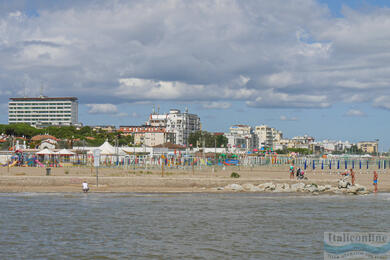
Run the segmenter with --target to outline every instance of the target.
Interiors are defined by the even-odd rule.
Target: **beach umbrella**
[[[329,169],[332,169],[332,161],[330,159],[329,164]]]
[[[315,170],[315,160],[313,160],[313,170]]]
[[[366,167],[368,170],[369,166],[369,161],[367,159],[366,163]]]
[[[352,160],[352,167],[354,170],[354,160]]]
[[[345,169],[349,168],[347,166],[347,160],[345,160]]]
[[[386,160],[384,160],[383,164],[383,168],[386,169]]]
[[[382,161],[378,160],[378,169],[382,168],[381,167],[381,162]]]
[[[340,169],[340,160],[338,160],[337,163],[337,169]]]
[[[321,165],[321,170],[325,169],[324,168],[324,164],[323,159]]]
[[[307,161],[305,159],[304,166],[305,171],[307,167]]]
[[[363,168],[362,167],[362,163],[360,159],[359,164],[359,169]]]

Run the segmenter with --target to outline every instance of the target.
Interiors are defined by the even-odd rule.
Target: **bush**
[[[234,172],[233,171],[230,177],[233,178],[240,178],[240,175],[238,173]]]

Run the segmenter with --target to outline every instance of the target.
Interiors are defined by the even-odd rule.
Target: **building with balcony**
[[[266,125],[255,126],[255,134],[257,141],[257,148],[261,149],[262,148],[269,148],[273,147],[274,142],[276,143],[280,142],[283,138],[283,133],[280,131],[274,128],[270,127]]]
[[[188,113],[188,109],[186,109],[184,113],[177,109],[172,109],[166,114],[159,114],[154,112],[150,115],[146,125],[152,127],[162,127],[166,128],[166,132],[174,133],[175,137],[175,144],[187,146],[188,144],[188,138],[190,134],[195,132],[201,130],[201,126],[200,119],[196,114],[192,114]]]
[[[228,140],[228,147],[235,150],[240,149],[250,150],[254,148],[256,145],[256,140],[253,132],[253,128],[251,126],[245,125],[234,125],[230,127],[229,131],[230,132],[225,134],[225,136]]]
[[[373,154],[378,153],[378,141],[362,141],[357,143],[357,147],[360,151],[361,150],[366,153],[370,153]]]
[[[16,123],[26,123],[35,126],[66,125],[74,125],[78,124],[78,99],[75,97],[49,97],[42,96],[35,98],[10,98],[8,105],[8,120],[9,124]]]

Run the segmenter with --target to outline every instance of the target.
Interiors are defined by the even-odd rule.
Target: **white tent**
[[[117,148],[113,147],[107,140],[97,149],[99,149],[101,150],[100,154],[103,155],[128,155],[122,149],[118,147]]]
[[[39,155],[52,155],[56,154],[52,151],[46,148],[46,149],[40,151],[35,154]]]
[[[115,148],[106,140],[98,149],[102,150],[101,151],[100,154],[103,155],[114,155],[115,153]]]
[[[61,155],[65,155],[63,156],[70,155],[68,156],[73,155],[76,153],[70,151],[66,149],[63,149],[59,151],[54,154]]]

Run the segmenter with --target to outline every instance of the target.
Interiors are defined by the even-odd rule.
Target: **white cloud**
[[[212,109],[227,109],[231,107],[231,104],[226,102],[210,102],[202,104],[203,108]]]
[[[277,73],[267,76],[267,78],[266,80],[269,85],[273,87],[285,87],[291,85],[302,83],[302,81],[295,78],[294,79],[294,75],[290,72],[282,71],[284,72]]]
[[[129,96],[133,99],[168,99],[166,100],[175,99],[186,99],[190,99],[196,96],[202,95],[206,90],[204,85],[195,84],[193,85],[175,81],[171,82],[165,81],[156,81],[147,79],[133,78],[129,78],[125,79],[119,79],[120,84],[119,88],[115,91],[117,96]]]
[[[36,95],[42,82],[48,86],[47,96],[72,95],[79,97],[80,101],[91,104],[112,103],[119,104],[128,102],[145,103],[155,100],[164,100],[195,103],[226,107],[232,101],[241,101],[252,107],[282,108],[325,108],[340,102],[357,103],[363,101],[372,103],[375,107],[388,109],[385,101],[377,101],[377,96],[390,96],[390,10],[385,8],[372,9],[364,12],[343,8],[344,17],[333,18],[325,5],[311,0],[272,0],[245,1],[233,0],[202,0],[108,1],[92,0],[69,4],[39,5],[38,14],[33,16],[11,8],[0,6],[0,41],[0,98],[7,99],[6,90],[11,90],[13,95],[20,95],[21,89],[28,85],[30,95]],[[91,111],[105,109],[89,107]]]
[[[119,113],[114,116],[119,117],[127,117],[128,115],[128,113],[122,112]]]
[[[374,101],[374,103],[373,103],[375,107],[382,108],[388,110],[390,110],[390,96],[380,96],[382,97],[377,97]]]
[[[219,85],[213,84],[206,85],[202,84],[189,84],[178,81],[157,81],[149,79],[133,78],[123,78],[119,80],[119,87],[114,92],[117,97],[127,98],[130,100],[188,100],[195,101],[215,99],[227,99],[244,100],[249,98],[255,94],[257,90],[249,89],[241,85],[247,80],[240,77],[238,78],[226,83],[225,88],[221,88]]]
[[[88,112],[90,114],[117,114],[118,112],[118,108],[115,106],[117,105],[109,104],[86,104],[86,106],[90,108]]]
[[[355,109],[351,109],[347,111],[345,115],[351,117],[362,117],[366,115],[365,113],[359,110]]]
[[[273,89],[270,89],[257,94],[258,95],[254,101],[247,101],[247,105],[253,107],[267,107],[284,108],[288,107],[307,108],[325,108],[331,106],[327,99],[326,95],[321,95],[315,96],[317,95],[297,94],[299,95],[279,92],[274,91]]]
[[[296,117],[288,117],[284,115],[282,115],[281,117],[280,115],[280,120],[283,121],[296,121],[299,119]]]

